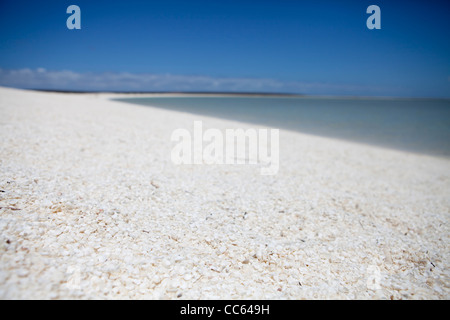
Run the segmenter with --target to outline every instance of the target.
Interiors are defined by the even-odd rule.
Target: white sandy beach
[[[37,92],[0,88],[0,299],[450,299],[449,247],[450,187],[450,160],[280,130],[280,167],[277,175],[263,176],[255,165],[173,165],[170,156],[174,144],[170,139],[172,131],[179,128],[191,129],[195,120],[203,120],[204,125],[213,128],[250,128],[254,125],[107,100],[112,94],[70,94]]]

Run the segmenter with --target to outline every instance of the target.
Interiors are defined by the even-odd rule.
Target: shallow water
[[[312,97],[194,97],[185,97],[130,98],[117,100],[132,103],[151,106],[203,115],[212,116],[239,121],[248,122],[269,127],[287,129],[317,135],[354,141],[403,150],[440,156],[450,157],[450,100],[430,99],[402,99],[360,98],[356,99],[344,98]]]

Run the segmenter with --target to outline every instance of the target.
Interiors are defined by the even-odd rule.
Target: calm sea
[[[428,99],[387,99],[295,97],[164,97],[160,98],[139,98],[117,99],[121,101],[210,116],[253,123],[270,127],[287,129],[317,135],[349,140],[420,153],[450,157],[450,100]]]

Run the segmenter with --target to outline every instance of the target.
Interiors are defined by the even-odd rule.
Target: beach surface
[[[449,247],[450,187],[450,159],[391,150],[280,129],[280,165],[277,175],[261,176],[259,165],[176,165],[171,162],[172,132],[180,127],[192,130],[194,121],[202,120],[205,128],[255,128],[256,125],[108,100],[121,95],[38,92],[0,88],[0,299],[450,299]]]

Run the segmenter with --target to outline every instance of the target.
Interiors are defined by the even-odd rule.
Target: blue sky
[[[132,1],[9,1],[1,0],[0,5],[0,85],[17,87],[74,90],[175,91],[261,91],[335,95],[414,96],[425,97],[450,97],[450,3],[439,1],[254,1]],[[66,28],[67,8],[71,3],[81,7],[81,30],[70,30]],[[381,30],[369,30],[366,26],[367,6],[377,4],[381,9]]]

